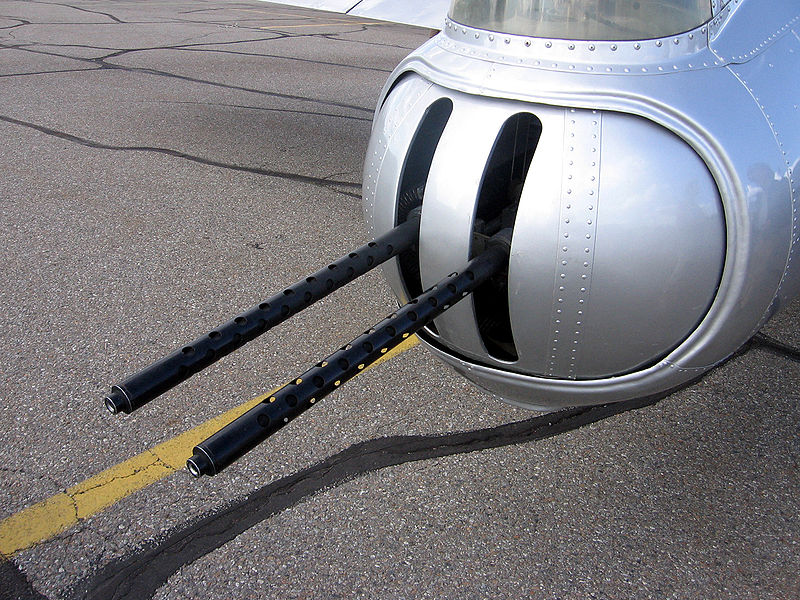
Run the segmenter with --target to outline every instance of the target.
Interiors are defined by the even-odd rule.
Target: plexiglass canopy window
[[[476,28],[536,37],[584,40],[633,40],[663,37],[691,30],[710,20],[712,13],[711,0],[452,0],[449,14],[453,21]]]

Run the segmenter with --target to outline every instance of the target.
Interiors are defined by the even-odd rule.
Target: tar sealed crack
[[[10,561],[0,559],[0,589],[2,589],[3,598],[11,598],[17,600],[47,600],[45,596],[35,590],[23,572],[18,568],[16,564]]]
[[[91,63],[102,69],[115,70],[132,73],[143,74],[173,79],[236,91],[240,91],[297,102],[305,102],[317,105],[349,109],[368,115],[373,114],[373,109],[357,105],[314,98],[235,85],[183,75],[161,70],[141,67],[132,67],[109,62],[109,59],[118,58],[131,53],[140,52],[144,50],[167,50],[179,48],[166,46],[143,49],[128,49],[116,50],[106,55],[92,58],[69,56],[57,53],[33,48],[28,44],[19,44],[14,46],[14,49],[35,54],[65,58],[87,63]]]
[[[59,131],[48,127],[24,121],[0,114],[0,121],[32,129],[51,136],[95,149],[119,151],[148,152],[165,155],[209,166],[283,179],[300,183],[306,183],[334,190],[340,193],[360,197],[345,190],[360,189],[361,185],[356,183],[302,175],[293,173],[232,164],[196,156],[177,150],[152,146],[127,146],[106,144]]]
[[[753,346],[796,362],[800,362],[800,349],[791,346],[762,333],[758,333],[752,338],[751,342]]]
[[[87,13],[106,17],[118,24],[122,24],[126,23],[113,15],[109,13],[88,9],[65,3],[48,2],[41,0],[26,0],[31,4],[38,4],[56,6],[72,9],[78,11]]]
[[[75,598],[94,599],[149,598],[179,569],[227,543],[243,532],[257,524],[317,493],[376,470],[412,462],[467,453],[545,439],[624,412],[654,404],[667,395],[661,395],[594,407],[569,409],[501,426],[472,431],[428,436],[397,436],[380,438],[356,444],[318,464],[276,481],[250,494],[240,501],[190,523],[169,535],[161,542],[107,565],[76,588]]]

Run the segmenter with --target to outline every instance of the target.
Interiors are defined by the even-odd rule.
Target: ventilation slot
[[[398,225],[406,221],[409,213],[414,209],[422,205],[426,185],[434,154],[453,108],[452,100],[443,98],[433,103],[426,111],[415,133],[403,166],[400,184],[395,224]],[[398,263],[402,280],[408,299],[415,298],[423,292],[419,262],[419,249],[417,243],[409,249],[398,256]],[[437,332],[432,322],[427,327],[433,334]]]
[[[524,182],[542,130],[542,125],[537,117],[528,113],[519,113],[509,118],[502,127],[491,153],[481,184],[473,227],[471,258],[481,253],[491,235],[507,228],[513,228]],[[476,289],[473,295],[474,307],[480,335],[489,354],[497,360],[516,361],[518,357],[511,329],[508,300],[508,263],[491,279]]]

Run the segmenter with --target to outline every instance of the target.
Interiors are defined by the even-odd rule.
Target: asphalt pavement
[[[65,518],[63,530],[0,557],[0,598],[159,598],[493,598],[778,598],[800,598],[800,365],[792,353],[755,344],[686,389],[661,400],[541,415],[509,406],[475,388],[417,345],[355,379],[217,477],[196,480],[151,449],[289,380],[381,318],[397,305],[379,273],[368,274],[132,415],[111,416],[101,405],[110,385],[366,241],[360,197],[361,169],[377,95],[395,64],[431,34],[426,30],[253,1],[0,1],[0,520],[23,516],[13,535]],[[139,470],[109,478],[101,489],[108,499],[85,512],[72,490],[99,473],[149,453],[164,475],[134,486]],[[800,304],[794,303],[769,324],[764,333],[789,346],[800,347]],[[66,514],[56,514],[52,498],[67,498]]]

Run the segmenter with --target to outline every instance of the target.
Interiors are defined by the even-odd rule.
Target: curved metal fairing
[[[427,108],[444,97],[453,107],[431,158],[422,205],[419,262],[423,284],[465,264],[480,228],[480,200],[504,124],[515,115],[532,115],[541,126],[523,184],[499,196],[513,214],[514,235],[507,273],[495,290],[496,326],[511,333],[489,334],[477,298],[438,319],[426,338],[435,352],[469,378],[511,401],[536,408],[605,402],[666,390],[697,376],[738,349],[779,307],[800,292],[797,166],[800,162],[800,5],[789,1],[734,0],[713,5],[713,20],[690,31],[657,39],[620,41],[548,39],[489,31],[447,19],[443,32],[402,62],[387,85],[376,120],[365,166],[364,200],[368,221],[377,234],[393,226],[400,190],[400,170]],[[400,270],[390,264],[386,276],[401,298],[405,290]]]

